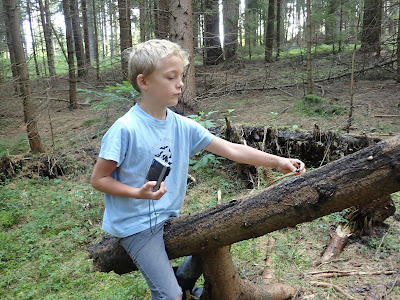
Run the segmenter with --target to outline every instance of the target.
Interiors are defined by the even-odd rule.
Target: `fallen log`
[[[166,249],[171,259],[191,254],[206,252],[244,240],[261,236],[270,232],[312,220],[353,206],[367,203],[373,200],[400,190],[400,135],[390,139],[368,147],[322,167],[282,183],[263,190],[246,198],[231,201],[197,213],[175,219],[167,224],[164,236]],[[116,238],[106,236],[99,244],[90,245],[87,249],[93,262],[94,270],[104,272],[114,271],[119,274],[133,271],[135,267],[127,254],[118,243]]]

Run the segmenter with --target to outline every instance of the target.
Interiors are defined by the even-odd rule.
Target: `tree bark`
[[[5,12],[1,15],[4,17],[5,23],[6,35],[7,45],[9,52],[11,65],[11,69],[14,81],[14,92],[17,96],[20,92],[20,87],[18,81],[18,76],[17,65],[14,50],[13,51],[12,35],[10,26],[10,22],[8,21],[8,17]],[[4,7],[5,3],[3,6]]]
[[[204,65],[216,65],[223,61],[223,55],[219,35],[219,9],[218,0],[205,0],[205,9],[204,20],[205,24],[204,35],[204,44],[206,56],[205,55]]]
[[[306,34],[307,44],[307,94],[313,94],[313,87],[312,68],[312,57],[311,53],[312,41],[311,33],[312,29],[311,20],[311,0],[306,0],[307,8],[306,26],[307,26]]]
[[[78,77],[83,77],[87,75],[86,60],[84,52],[83,43],[80,25],[79,15],[78,4],[77,0],[69,0],[70,8],[70,17],[72,26],[73,34],[73,39],[75,48],[75,53],[77,61],[77,71]]]
[[[66,34],[68,59],[69,81],[69,109],[77,109],[78,107],[77,101],[76,78],[75,64],[74,57],[74,53],[73,34],[71,17],[70,12],[70,5],[69,0],[63,0],[63,6],[65,21]]]
[[[31,37],[32,43],[32,48],[34,60],[36,73],[37,76],[40,76],[40,74],[37,59],[36,51],[36,47],[35,38],[32,25],[32,18],[30,6],[30,0],[28,0],[26,4],[27,6],[27,11],[29,24]]]
[[[82,19],[84,38],[85,51],[86,65],[88,66],[91,64],[90,47],[89,31],[87,7],[87,1],[85,0],[81,0],[82,12]]]
[[[192,2],[189,0],[172,0],[170,3],[170,24],[171,40],[178,44],[189,53],[189,57],[190,63],[186,70],[184,81],[185,84],[183,90],[181,99],[179,101],[177,109],[183,114],[187,106],[191,109],[194,105],[194,100],[196,96],[195,68],[194,63],[194,54],[193,31],[193,19]]]
[[[95,4],[95,0],[92,0],[93,25],[94,29],[94,55],[96,62],[96,78],[99,79],[100,79],[100,74],[99,59],[98,42],[97,15]]]
[[[171,259],[191,254],[208,252],[246,239],[258,237],[273,231],[310,221],[319,217],[357,205],[361,205],[400,190],[400,135],[373,145],[312,171],[261,191],[246,198],[225,203],[197,213],[175,219],[166,226],[164,236],[166,249]],[[88,250],[93,261],[94,269],[98,271],[108,272],[112,270],[121,274],[134,270],[134,266],[130,258],[118,243],[116,238],[106,236],[100,244],[88,246]]]
[[[223,15],[224,37],[224,47],[225,57],[226,61],[231,61],[236,60],[237,56],[236,54],[238,46],[238,38],[239,4],[239,0],[223,0]]]
[[[361,50],[368,52],[376,52],[376,55],[379,56],[381,47],[380,46],[381,27],[382,9],[382,0],[364,0],[364,11],[362,31],[361,40]]]
[[[397,76],[396,80],[399,84],[400,82],[400,4],[399,6],[399,17],[398,21],[397,38],[397,72]],[[400,101],[399,104],[400,106]]]
[[[281,26],[282,12],[282,5],[281,0],[277,0],[276,6],[277,4],[276,15],[276,59],[279,59],[280,55],[281,37],[281,30],[282,24]]]
[[[155,0],[154,3],[156,11],[155,12],[155,28],[156,28],[155,32],[155,36],[160,39],[167,39],[169,36],[170,31],[169,29],[168,0],[164,0],[158,1]]]
[[[283,284],[256,285],[240,278],[239,274],[232,261],[230,253],[230,246],[224,246],[208,252],[203,253],[201,256],[205,282],[205,289],[204,296],[202,295],[205,299],[228,299],[232,300],[269,299],[291,299],[294,295],[294,290],[290,285]]]
[[[268,4],[268,8],[267,27],[265,37],[265,61],[267,62],[271,62],[273,61],[272,56],[273,47],[274,35],[274,31],[275,11],[275,0],[269,0]]]
[[[121,62],[121,66],[123,75],[125,80],[127,78],[128,70],[128,61],[126,55],[123,54],[125,50],[132,46],[132,39],[130,21],[131,23],[130,12],[130,0],[118,0],[119,21],[120,29],[120,40]]]
[[[22,98],[23,98],[24,118],[26,126],[27,134],[30,146],[31,152],[45,152],[44,148],[42,144],[37,125],[36,113],[36,109],[34,104],[34,100],[32,96],[31,86],[26,61],[20,25],[20,20],[15,0],[3,0],[3,5],[5,13],[6,22],[10,30],[10,43],[11,47],[9,50],[14,52],[17,73],[19,86]]]
[[[45,41],[47,57],[47,59],[49,71],[50,76],[54,76],[56,75],[54,63],[54,51],[52,39],[51,21],[49,5],[48,0],[45,0],[45,1],[44,5],[42,0],[37,1],[39,4],[41,19],[43,30]]]

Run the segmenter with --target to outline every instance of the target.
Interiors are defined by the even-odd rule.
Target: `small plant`
[[[114,86],[107,86],[103,92],[96,91],[88,89],[78,89],[79,92],[85,93],[89,95],[84,102],[88,104],[91,103],[96,99],[102,99],[96,104],[92,106],[96,109],[102,109],[106,108],[111,104],[116,103],[120,103],[124,105],[127,103],[131,104],[135,104],[139,98],[139,94],[132,86],[128,81],[123,81],[123,84],[118,83]]]
[[[232,122],[232,118],[236,118],[236,116],[232,114],[235,110],[236,109],[228,109],[227,112],[222,113],[222,115],[226,118],[224,119],[220,119],[217,121],[227,122],[225,121]]]
[[[204,169],[207,173],[211,173],[213,171],[213,167],[217,164],[218,164],[222,163],[220,162],[225,158],[216,156],[212,153],[208,153],[204,155],[198,160],[191,160],[189,161],[191,168],[192,171],[196,171],[200,169]],[[201,156],[203,152],[200,152],[200,153],[195,156]]]
[[[186,117],[193,119],[204,127],[208,129],[216,126],[216,123],[212,120],[209,118],[214,114],[218,112],[219,111],[211,111],[207,113],[203,112],[205,111],[201,111],[197,114],[199,115],[189,115]]]

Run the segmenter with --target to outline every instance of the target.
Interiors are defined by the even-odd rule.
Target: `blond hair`
[[[128,78],[133,87],[139,92],[141,92],[137,84],[137,76],[140,74],[147,76],[151,74],[156,68],[158,64],[159,59],[172,55],[176,55],[180,57],[183,61],[186,67],[189,63],[189,56],[187,52],[181,48],[181,46],[175,43],[171,42],[167,40],[156,39],[152,39],[145,42],[141,43],[134,47],[130,53],[128,63]]]

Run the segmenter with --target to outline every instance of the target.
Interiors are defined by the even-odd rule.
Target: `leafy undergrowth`
[[[69,178],[46,179],[21,177],[4,183],[0,191],[0,291],[0,298],[5,299],[151,299],[143,278],[138,271],[120,276],[112,272],[108,273],[91,272],[91,263],[85,250],[87,245],[100,240],[103,233],[100,228],[104,205],[102,194],[93,190],[88,183],[88,175],[78,180]],[[268,283],[260,277],[265,268],[265,257],[271,256],[272,277],[268,282],[282,282],[290,284],[295,288],[300,299],[310,295],[315,299],[341,299],[345,297],[332,287],[338,286],[357,299],[362,299],[369,293],[379,298],[394,299],[400,296],[400,288],[395,284],[399,273],[370,275],[353,275],[346,277],[318,278],[309,272],[317,270],[364,272],[399,271],[400,247],[399,239],[400,227],[397,215],[386,220],[388,227],[373,236],[365,238],[356,237],[351,239],[339,259],[329,264],[318,266],[317,262],[329,239],[329,231],[340,219],[340,214],[336,213],[298,226],[274,232],[262,237],[245,241],[232,245],[233,258],[241,276],[260,284]],[[222,193],[222,201],[228,201],[235,197],[249,193],[235,177],[227,172],[226,165],[212,171],[205,169],[196,172],[197,185],[190,185],[183,213],[189,213],[216,205],[218,188]],[[313,281],[325,282],[333,284],[331,288],[320,288],[312,285]],[[393,195],[397,208],[400,206],[400,193]],[[273,236],[276,245],[268,246],[268,241]],[[174,265],[178,264],[182,259],[173,260]],[[197,284],[204,283],[202,278]]]

